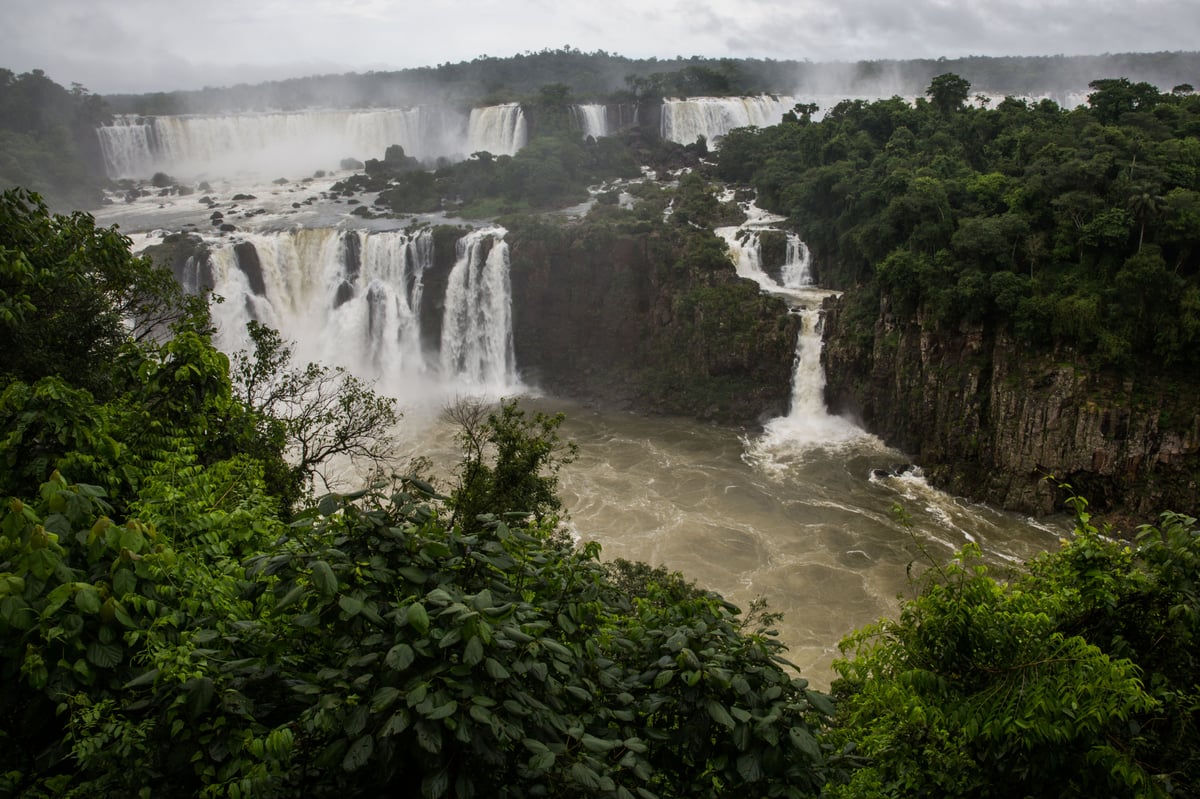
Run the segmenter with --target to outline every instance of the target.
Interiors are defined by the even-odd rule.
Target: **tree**
[[[1118,123],[1125,114],[1137,111],[1148,111],[1153,109],[1162,98],[1155,86],[1145,82],[1133,83],[1125,78],[1096,79],[1088,84],[1093,91],[1087,97],[1088,104],[1102,123],[1109,124]]]
[[[835,695],[841,699],[834,740],[854,744],[866,763],[831,796],[1006,796],[1055,797],[1188,795],[1200,774],[1196,754],[1200,734],[1192,715],[1197,692],[1190,671],[1198,657],[1193,637],[1200,610],[1195,591],[1200,535],[1192,518],[1167,513],[1159,527],[1143,527],[1133,548],[1110,539],[1091,525],[1084,500],[1072,499],[1078,517],[1075,535],[1060,551],[1039,558],[1005,584],[978,562],[978,550],[970,545],[946,568],[934,564],[917,585],[917,596],[903,604],[900,616],[860,630],[842,643],[849,658],[839,663]]]
[[[293,365],[293,347],[276,331],[253,320],[246,325],[254,350],[235,353],[231,369],[235,397],[255,416],[260,438],[281,448],[291,460],[291,478],[285,495],[294,501],[297,491],[312,490],[314,481],[319,478],[327,491],[336,482],[329,468],[337,458],[347,458],[355,467],[379,474],[385,470],[391,459],[392,429],[399,419],[395,399],[377,395],[369,384],[342,368],[310,363],[302,368]]]
[[[557,432],[564,419],[563,414],[549,415],[538,412],[530,420],[515,400],[502,401],[498,412],[491,412],[479,401],[463,398],[446,410],[447,417],[459,426],[459,440],[463,448],[464,458],[460,466],[460,484],[452,495],[453,521],[467,529],[476,529],[480,514],[526,514],[540,520],[562,508],[556,493],[558,472],[574,460],[577,449],[575,443],[562,443]]]
[[[971,85],[969,81],[952,73],[944,73],[934,78],[925,92],[939,112],[947,114],[953,111],[960,110],[970,94]]]
[[[102,366],[116,360],[119,349],[129,342],[145,342],[166,332],[170,325],[198,312],[196,302],[185,297],[169,270],[156,267],[147,259],[130,255],[129,240],[114,228],[97,228],[91,215],[77,212],[69,215],[52,214],[38,195],[17,188],[0,193],[0,327],[7,343],[0,351],[0,379],[20,379],[30,383],[49,375],[65,377],[105,398],[118,388],[111,383],[113,373]]]
[[[1143,248],[1144,236],[1147,222],[1157,219],[1167,206],[1165,197],[1157,193],[1153,187],[1143,186],[1135,189],[1128,199],[1126,206],[1133,216],[1135,221],[1139,224],[1138,250],[1139,254]]]

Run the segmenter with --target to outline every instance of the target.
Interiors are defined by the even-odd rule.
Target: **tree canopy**
[[[1023,345],[1042,351],[1068,347],[1102,369],[1134,371],[1151,362],[1178,374],[1196,374],[1200,363],[1200,234],[1196,205],[1200,192],[1200,97],[1184,92],[1163,93],[1148,84],[1119,79],[1094,80],[1088,105],[1068,112],[1051,101],[1030,102],[1009,97],[992,108],[964,105],[970,84],[951,73],[934,79],[926,100],[843,101],[816,122],[804,114],[773,128],[735,130],[722,143],[716,173],[727,180],[753,183],[765,208],[789,215],[813,251],[824,284],[853,290],[849,302],[877,303],[881,293],[906,319],[917,316],[943,331],[965,323],[1010,330]]]

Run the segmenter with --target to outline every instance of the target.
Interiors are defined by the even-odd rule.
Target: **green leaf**
[[[299,601],[306,591],[306,587],[302,585],[296,585],[281,599],[277,602],[276,610],[283,610]]]
[[[389,667],[397,671],[404,671],[412,664],[415,659],[415,653],[410,645],[402,643],[394,646],[390,649],[385,657],[385,664]]]
[[[330,597],[334,595],[338,588],[338,581],[329,564],[323,560],[317,560],[312,565],[312,580],[314,585],[323,596]]]
[[[494,601],[490,590],[485,589],[477,594],[471,601],[472,606],[477,610],[484,611],[494,606]]]
[[[351,744],[342,761],[343,768],[347,771],[354,771],[366,764],[374,750],[374,741],[372,735],[368,734],[358,738]]]
[[[602,739],[585,733],[580,740],[585,749],[594,752],[600,753],[607,752],[621,745],[621,741],[615,740]]]
[[[452,595],[444,589],[439,587],[431,590],[425,596],[426,600],[436,605],[449,605],[455,601]]]
[[[451,700],[450,701],[433,709],[427,716],[430,720],[438,720],[452,715],[457,711],[457,701]]]
[[[317,506],[318,511],[324,516],[330,516],[337,512],[341,506],[341,501],[340,497],[334,494],[327,494],[320,499]]]
[[[508,679],[510,675],[509,671],[503,665],[493,658],[489,657],[485,659],[485,669],[488,675],[493,679],[499,680]]]
[[[158,669],[150,669],[129,681],[124,686],[125,689],[135,688],[153,684],[156,680],[160,673]]]
[[[490,725],[495,718],[489,709],[480,705],[472,704],[468,711],[472,718],[481,723]]]
[[[408,607],[406,615],[408,624],[423,635],[429,631],[429,620],[427,612],[424,607],[420,602],[415,602]]]
[[[597,790],[600,786],[600,782],[599,775],[581,762],[576,762],[571,767],[569,771],[571,778],[588,790]]]
[[[806,690],[805,694],[810,704],[821,714],[828,717],[832,717],[836,712],[832,701],[825,694],[810,690]]]
[[[732,730],[736,725],[734,720],[722,704],[711,698],[706,704],[706,709],[710,717],[718,723]]]
[[[739,774],[745,781],[750,783],[759,781],[763,776],[759,759],[757,752],[750,752],[737,758],[737,769]]]
[[[145,546],[145,537],[141,530],[136,526],[132,527],[127,526],[120,529],[120,547],[135,553],[140,553]]]
[[[448,771],[444,769],[443,770],[423,779],[421,786],[421,794],[428,799],[438,799],[445,794],[449,786],[449,778]]]
[[[397,569],[398,574],[408,581],[419,585],[424,584],[428,578],[428,574],[423,570],[414,566],[404,566]]]
[[[660,672],[655,678],[653,685],[656,690],[661,689],[670,683],[675,675],[674,670],[667,669]]]
[[[473,635],[467,643],[462,656],[463,663],[469,666],[474,666],[482,661],[484,654],[484,648],[482,640],[478,635]]]
[[[556,757],[555,753],[547,749],[532,756],[529,761],[529,769],[537,771],[548,771],[555,763]]]
[[[113,576],[112,583],[114,596],[119,599],[136,590],[137,577],[131,570],[122,568],[117,570]]]
[[[401,690],[393,686],[385,686],[376,691],[371,700],[370,707],[372,713],[378,713],[386,709],[392,705],[401,694]]]
[[[432,754],[437,754],[441,751],[442,745],[442,736],[438,726],[419,722],[416,726],[417,741],[419,746],[423,749]]]
[[[809,756],[814,759],[819,759],[821,754],[818,743],[814,736],[806,729],[802,727],[792,727],[789,731],[789,736],[791,741],[795,747]]]
[[[123,647],[118,644],[102,644],[98,642],[93,642],[88,645],[86,652],[87,660],[98,667],[105,668],[113,668],[122,661]]]
[[[94,586],[84,583],[75,596],[76,607],[82,612],[88,614],[93,615],[99,612],[102,604],[102,601],[99,593]]]
[[[409,713],[405,710],[401,709],[391,716],[380,732],[381,736],[389,736],[399,734],[409,727],[410,721]]]
[[[348,616],[353,617],[362,612],[365,603],[360,599],[342,594],[338,599],[338,603],[341,608]]]

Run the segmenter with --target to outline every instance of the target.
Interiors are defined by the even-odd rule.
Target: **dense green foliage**
[[[1060,551],[1040,557],[1008,582],[998,582],[980,562],[978,549],[969,546],[949,565],[928,570],[916,597],[904,603],[900,616],[860,630],[842,644],[851,657],[837,665],[842,679],[834,685],[840,711],[829,739],[852,749],[861,767],[830,795],[840,797],[1113,797],[1194,796],[1200,785],[1200,692],[1195,681],[1200,625],[1200,532],[1193,518],[1167,513],[1158,527],[1143,527],[1133,546],[1110,539],[1091,525],[1081,500],[1075,500],[1081,513],[1075,535]]]
[[[100,197],[98,187],[104,180],[103,163],[95,128],[111,116],[101,99],[78,84],[67,90],[50,79],[40,70],[15,76],[11,70],[0,68],[0,189],[22,186],[41,193],[56,207],[89,207],[98,204]]]
[[[396,421],[394,405],[345,372],[314,365],[293,367],[290,349],[271,331],[252,328],[255,352],[239,354],[232,372],[229,358],[213,346],[207,307],[201,299],[185,296],[169,271],[129,253],[129,241],[112,229],[97,229],[89,214],[51,215],[38,196],[16,189],[0,194],[0,326],[9,344],[0,355],[0,493],[30,497],[56,468],[104,489],[118,513],[125,513],[154,464],[180,456],[203,467],[251,455],[265,475],[268,490],[287,510],[304,492],[323,463],[340,455],[374,458],[372,440]]]
[[[597,141],[582,141],[577,132],[564,130],[533,138],[513,156],[481,152],[464,161],[440,166],[436,171],[408,170],[394,172],[380,171],[353,176],[339,183],[335,189],[356,191],[380,191],[375,205],[397,213],[421,213],[441,211],[470,217],[491,216],[528,210],[544,210],[582,202],[588,198],[587,186],[608,179],[633,177],[641,173],[628,151],[617,138],[604,137]]]
[[[1200,367],[1200,179],[1200,97],[1183,88],[1170,94],[1124,79],[1096,80],[1087,106],[1068,112],[1048,100],[1033,104],[1010,98],[992,108],[967,106],[968,84],[954,75],[938,77],[930,87],[931,101],[842,101],[816,123],[802,114],[775,128],[736,131],[723,141],[717,173],[726,179],[753,183],[764,206],[792,217],[821,265],[823,283],[838,287],[862,287],[861,299],[882,293],[898,313],[947,330],[964,322],[1010,328],[1021,343],[1044,349],[1065,345],[1109,368],[1127,368],[1152,361],[1183,373]]]

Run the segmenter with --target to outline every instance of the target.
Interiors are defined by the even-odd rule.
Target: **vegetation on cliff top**
[[[76,83],[68,90],[46,77],[40,69],[18,75],[9,70],[0,68],[0,190],[19,186],[42,193],[55,208],[93,207],[99,204],[101,196],[98,188],[105,179],[102,158],[95,128],[111,117],[105,102]]]
[[[968,105],[969,83],[949,74],[931,84],[929,100],[842,101],[816,123],[804,108],[776,128],[736,130],[723,141],[717,174],[729,180],[753,183],[764,206],[791,217],[816,255],[825,284],[849,289],[866,303],[882,292],[894,312],[946,331],[963,323],[1010,328],[1021,344],[1043,350],[1067,346],[1106,369],[1137,371],[1152,364],[1178,374],[1197,374],[1200,362],[1200,98],[1186,84],[1164,93],[1147,84],[1112,78],[1093,82],[1088,105],[1068,112],[1047,99],[1034,104],[1008,97],[994,108]]]

